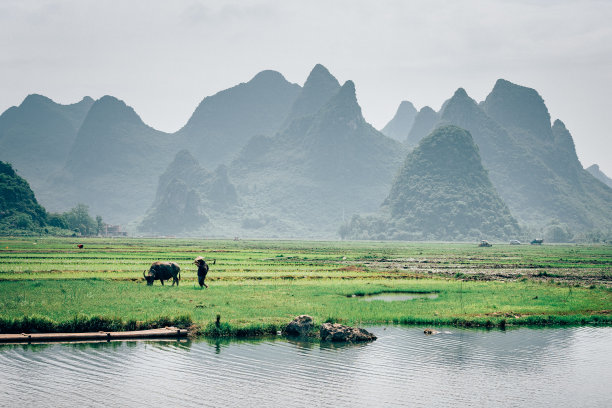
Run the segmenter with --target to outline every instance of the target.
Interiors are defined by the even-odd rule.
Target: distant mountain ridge
[[[486,99],[478,104],[460,87],[438,112],[426,106],[417,113],[406,103],[391,122],[405,138],[401,144],[367,124],[355,97],[355,84],[349,80],[342,85],[325,67],[317,63],[302,86],[288,82],[278,71],[262,71],[248,81],[203,99],[183,128],[172,135],[148,127],[130,106],[115,97],[105,96],[96,101],[88,97],[73,105],[60,105],[41,95],[29,95],[20,106],[11,108],[0,116],[0,158],[13,163],[15,169],[29,181],[41,204],[53,211],[64,211],[82,202],[110,222],[150,227],[147,232],[179,234],[197,231],[201,234],[332,238],[340,226],[354,214],[376,213],[388,194],[407,153],[439,126],[453,125],[469,131],[491,183],[520,224],[538,229],[551,223],[571,232],[612,229],[612,190],[581,167],[571,135],[562,120],[552,121],[542,97],[535,90],[499,79]]]
[[[168,151],[174,150],[172,135],[158,131],[146,125],[132,108],[119,99],[109,96],[104,96],[95,102],[90,109],[81,126],[63,168],[51,178],[46,195],[50,207],[62,209],[70,205],[69,202],[86,202],[96,214],[101,214],[114,222],[125,223],[143,214],[154,198],[158,175],[170,162],[172,158]]]
[[[427,111],[425,124],[418,127],[419,115],[416,119],[410,134],[417,139],[435,119],[434,127],[451,124],[469,130],[479,148],[484,167],[489,170],[491,181],[518,220],[526,225],[544,225],[548,222],[562,220],[577,231],[612,227],[612,196],[609,191],[596,184],[590,174],[583,169],[576,154],[572,136],[561,121],[556,119],[551,127],[550,116],[542,98],[535,90],[517,85],[505,80],[498,80],[486,100],[479,104],[475,101],[460,87],[444,105],[440,112]]]
[[[39,195],[47,207],[55,211],[67,210],[79,202],[86,202],[94,212],[115,223],[127,223],[143,216],[154,200],[158,178],[170,163],[178,151],[185,149],[196,152],[207,165],[214,167],[216,163],[227,163],[243,146],[250,137],[257,134],[273,134],[285,118],[301,87],[287,82],[281,74],[273,71],[262,71],[250,81],[204,99],[185,126],[173,135],[161,132],[146,125],[131,107],[115,97],[105,96],[96,101],[86,99],[90,104],[72,138],[63,148],[64,158],[53,167],[32,176]],[[33,161],[24,160],[21,168],[31,168]]]
[[[267,70],[259,73],[249,81],[205,98],[198,106],[185,126],[176,133],[178,142],[182,147],[196,150],[210,168],[231,161],[249,139],[256,135],[273,135],[282,124],[301,89],[299,85],[289,83],[279,72]]]
[[[376,209],[384,197],[403,156],[402,145],[385,136],[366,123],[356,99],[354,82],[348,81],[341,87],[337,86],[337,81],[324,67],[317,65],[310,74],[279,132],[271,136],[258,135],[252,138],[228,167],[226,185],[235,185],[238,196],[226,212],[210,203],[200,202],[199,213],[208,213],[207,223],[200,223],[201,230],[214,234],[249,236],[306,237],[328,237],[334,235],[345,214]],[[206,180],[211,176],[201,173],[196,179],[173,172],[185,186],[203,196],[214,197],[220,193],[206,193],[198,180]],[[162,219],[151,210],[151,218]],[[195,230],[196,222],[188,223]]]
[[[35,190],[39,191],[43,188],[48,176],[62,167],[67,158],[78,131],[89,109],[95,102],[89,97],[85,97],[78,103],[67,105],[61,105],[42,95],[33,94],[26,97],[19,107],[11,107],[0,115],[0,159],[12,163],[22,176],[29,180]]]

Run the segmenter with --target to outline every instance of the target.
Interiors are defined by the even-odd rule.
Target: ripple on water
[[[504,331],[465,330],[452,328],[433,336],[425,336],[420,328],[369,327],[379,338],[376,342],[364,345],[339,347],[309,342],[293,342],[275,338],[255,341],[135,342],[104,343],[92,345],[25,345],[0,347],[0,382],[3,386],[0,405],[109,405],[136,406],[169,404],[173,406],[266,405],[310,406],[327,404],[330,400],[340,407],[357,403],[371,405],[421,405],[433,402],[437,405],[497,405],[612,406],[608,382],[612,376],[612,328],[521,329]]]

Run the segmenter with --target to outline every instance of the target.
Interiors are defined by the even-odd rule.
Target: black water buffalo
[[[172,286],[176,283],[178,287],[180,276],[180,269],[179,265],[173,262],[158,262],[160,261],[152,263],[147,275],[144,270],[143,275],[148,285],[152,285],[155,280],[160,280],[161,284],[164,285],[164,280],[169,280],[171,277],[173,280]]]

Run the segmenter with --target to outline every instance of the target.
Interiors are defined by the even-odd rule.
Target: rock
[[[308,334],[314,326],[313,320],[311,316],[305,315],[301,315],[293,319],[286,327],[284,331],[286,335],[303,336],[308,335]]]
[[[325,323],[321,326],[320,333],[321,341],[344,342],[360,342],[373,341],[377,339],[375,335],[363,329],[345,326],[340,324]]]
[[[440,333],[439,331],[432,329],[428,328],[424,330],[424,334],[429,335],[434,335]]]

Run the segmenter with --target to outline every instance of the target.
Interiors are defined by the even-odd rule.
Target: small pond
[[[305,407],[322,406],[427,406],[606,407],[612,406],[612,328],[561,328],[498,330],[493,331],[440,328],[441,334],[430,336],[423,335],[423,328],[389,327],[366,327],[380,338],[374,343],[354,346],[336,346],[311,342],[288,341],[279,337],[252,341],[210,341],[122,342],[0,346],[0,406],[20,407],[35,406],[166,406],[170,407],[269,406]]]
[[[406,301],[418,299],[436,299],[439,295],[436,293],[426,293],[404,292],[385,292],[378,294],[361,296],[360,298],[366,301],[370,301],[379,300],[388,302],[399,301]]]

